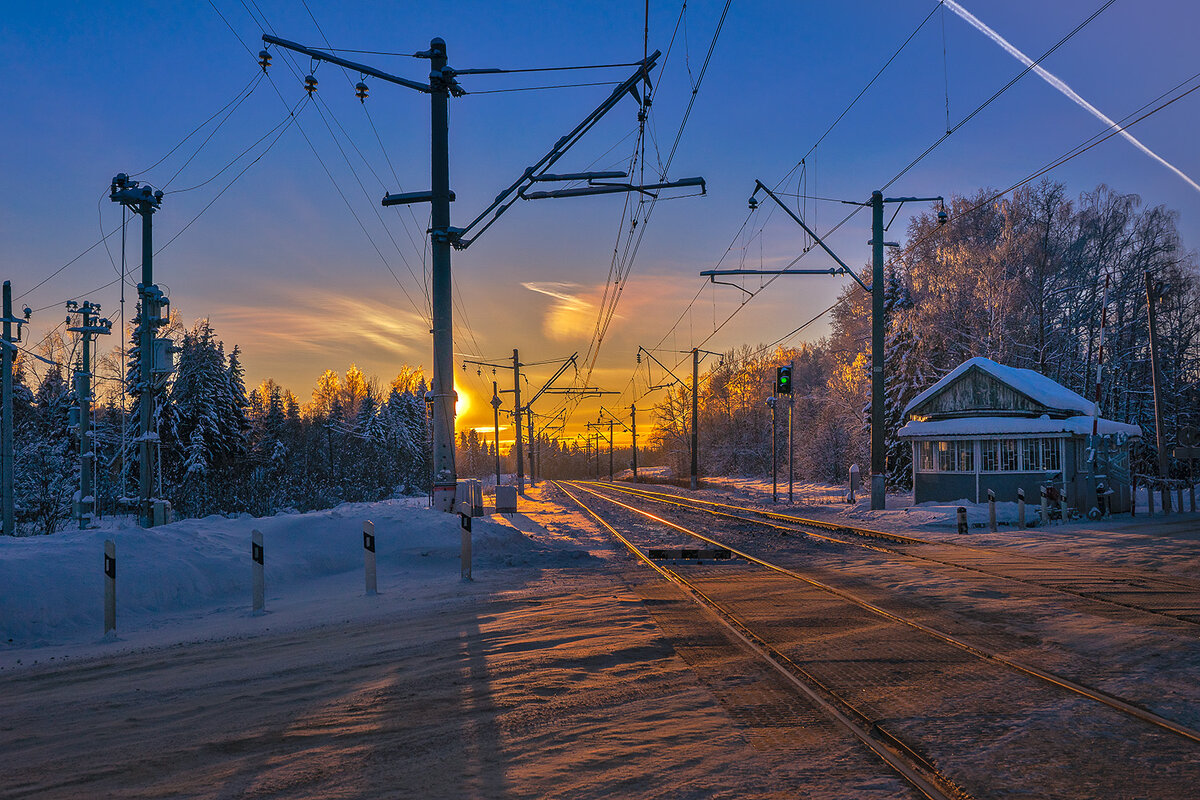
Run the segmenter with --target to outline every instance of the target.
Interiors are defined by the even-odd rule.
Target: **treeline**
[[[1071,200],[1062,184],[1043,182],[998,201],[988,189],[949,202],[950,224],[939,226],[934,212],[919,215],[910,222],[906,246],[891,253],[887,266],[886,412],[889,483],[899,489],[911,484],[911,452],[894,437],[907,402],[970,356],[984,356],[1012,366],[1035,369],[1090,399],[1094,396],[1102,317],[1106,317],[1100,402],[1103,416],[1140,425],[1146,435],[1135,455],[1135,470],[1147,475],[1157,473],[1145,273],[1169,287],[1157,310],[1164,424],[1168,448],[1174,448],[1181,430],[1200,424],[1200,280],[1195,257],[1181,242],[1175,212],[1103,186]],[[767,405],[776,365],[794,362],[795,465],[801,479],[844,483],[850,463],[869,467],[870,297],[850,283],[833,312],[830,336],[812,345],[771,351],[746,347],[730,353],[704,376],[700,389],[700,440],[703,471],[757,476],[769,472],[772,446],[786,464],[786,418],[781,408],[779,433],[772,443]],[[688,388],[675,388],[656,407],[656,443],[686,473],[691,404]],[[1172,461],[1173,475],[1184,475],[1191,465]]]
[[[429,489],[429,430],[425,406],[426,383],[419,369],[406,368],[387,385],[366,377],[354,364],[341,376],[329,369],[319,379],[307,404],[271,379],[247,392],[238,346],[227,352],[207,320],[183,331],[175,320],[171,333],[179,348],[175,372],[161,389],[152,437],[157,437],[160,481],[151,494],[170,501],[177,517],[240,512],[264,515],[290,508],[302,511],[332,506],[340,502],[379,500],[399,493],[420,494]],[[52,337],[42,348],[47,355],[39,376],[30,374],[28,357],[17,360],[14,377],[15,503],[22,533],[52,533],[69,520],[79,484],[79,434],[70,417],[76,399],[65,378],[63,365],[71,363],[67,342]],[[102,516],[132,509],[138,490],[138,396],[122,411],[120,388],[121,352],[103,358],[97,371],[100,401],[93,411],[96,509]],[[136,348],[129,348],[126,369],[132,386],[136,383]]]

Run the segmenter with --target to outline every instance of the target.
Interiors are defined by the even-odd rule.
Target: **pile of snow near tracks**
[[[251,530],[263,533],[268,612],[282,599],[300,597],[319,601],[322,594],[363,596],[363,522],[374,521],[380,592],[400,587],[402,575],[420,582],[435,576],[440,585],[457,580],[461,539],[460,517],[430,510],[423,498],[343,505],[319,512],[282,514],[266,518],[209,516],[144,530],[128,519],[105,521],[105,527],[88,531],[68,530],[47,537],[0,537],[0,651],[98,640],[103,627],[103,551],[106,538],[116,542],[118,633],[162,625],[168,615],[178,623],[219,614],[248,615],[251,595]],[[552,566],[570,563],[587,554],[531,538],[507,524],[477,517],[472,526],[473,563],[476,570],[520,566]]]

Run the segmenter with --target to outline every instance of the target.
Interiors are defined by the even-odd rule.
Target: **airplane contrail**
[[[1150,149],[1122,127],[1084,99],[1064,82],[1036,63],[994,30],[981,21],[954,0],[943,0],[944,4],[964,20],[981,32],[1067,97],[1109,126],[1116,129],[1123,137],[1140,150],[1176,174],[1185,181],[1194,189],[1200,192],[1200,185],[1186,174]]]

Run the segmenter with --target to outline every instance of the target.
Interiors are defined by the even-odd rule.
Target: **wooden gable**
[[[1036,417],[1045,414],[1060,416],[1052,409],[1036,401],[976,366],[972,366],[956,379],[912,409],[909,415],[911,419],[944,419],[971,416],[1023,416]]]

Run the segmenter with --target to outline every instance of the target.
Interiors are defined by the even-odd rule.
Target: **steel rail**
[[[939,783],[953,784],[931,765],[901,742],[891,737],[885,743],[871,735],[871,720],[785,655],[766,642],[729,611],[681,575],[657,564],[585,503],[573,494],[559,481],[551,482],[607,530],[640,561],[648,566],[669,582],[681,587],[699,605],[712,613],[714,619],[739,641],[802,693],[835,722],[861,742],[914,788],[930,800],[962,800],[961,790],[944,788]],[[888,736],[877,725],[873,728]],[[820,690],[815,689],[808,682],[816,685]],[[589,489],[578,487],[593,494]]]
[[[1123,602],[1085,592],[1072,590],[979,567],[899,549],[829,536],[801,529],[806,526],[835,531],[846,535],[897,541],[906,544],[951,548],[994,556],[996,550],[946,542],[939,542],[832,523],[825,523],[763,510],[665,493],[589,481],[589,483],[652,501],[771,528],[787,533],[798,533],[811,538],[942,565],[1042,589],[1104,605],[1145,613],[1198,627],[1200,622],[1133,603]],[[775,524],[727,512],[717,511],[704,506],[734,509],[775,520],[788,522],[792,526]],[[1193,584],[1155,575],[1153,579],[1169,586],[1175,586],[1195,592],[1200,592]],[[1036,557],[1020,554],[1023,558],[1040,562]]]
[[[893,622],[907,626],[986,661],[992,662],[1102,704],[1199,744],[1200,731],[1164,717],[1124,699],[1057,674],[1028,665],[980,646],[971,644],[953,635],[887,610],[852,593],[804,576],[792,570],[761,559],[725,543],[604,495],[580,484],[572,484],[587,493],[697,539],[729,550],[739,557],[827,592]]]

